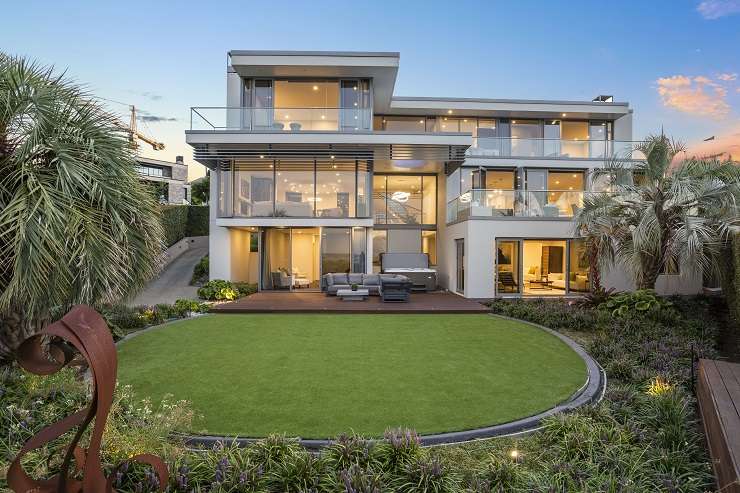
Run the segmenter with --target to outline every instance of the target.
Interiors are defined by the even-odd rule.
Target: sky
[[[106,107],[128,121],[126,104],[135,104],[140,111],[139,129],[166,144],[166,150],[156,152],[142,145],[142,154],[167,161],[184,154],[191,179],[204,175],[204,168],[192,160],[192,149],[184,143],[184,131],[190,127],[190,106],[225,106],[226,53],[230,50],[400,51],[400,66],[395,88],[395,96],[417,96],[579,100],[589,100],[599,94],[612,94],[617,101],[628,101],[634,111],[634,139],[662,131],[686,143],[693,153],[729,152],[740,159],[740,0],[562,1],[493,0],[336,2],[332,1],[142,1],[6,0],[2,8],[4,20],[0,35],[0,50],[10,54],[28,57],[63,71],[98,97],[107,98]]]

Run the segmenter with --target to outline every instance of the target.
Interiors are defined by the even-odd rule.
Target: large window
[[[342,218],[355,216],[355,162],[338,162],[317,163],[316,172],[316,216],[327,218]]]
[[[274,189],[274,173],[271,165],[264,165],[260,167],[252,167],[244,169],[236,162],[234,176],[235,183],[234,190],[234,215],[245,217],[265,217],[274,215],[273,199]]]
[[[554,296],[563,295],[569,292],[588,292],[590,288],[589,267],[584,241],[580,239],[565,240],[541,239],[499,239],[495,244],[496,277],[495,281],[496,293],[500,295],[513,294],[520,294],[538,296]]]
[[[253,161],[224,162],[217,172],[219,180],[218,217],[232,217],[232,205],[234,217],[319,217],[328,218],[369,217],[369,199],[371,168],[366,161],[285,161],[261,159]]]
[[[388,224],[422,224],[422,202],[421,198],[422,176],[409,176],[391,175],[387,177],[387,220]]]
[[[309,163],[278,162],[276,168],[276,182],[275,217],[312,217],[314,213],[314,178],[313,163]]]
[[[321,257],[322,273],[346,273],[351,271],[352,264],[351,259],[351,228],[322,228]]]
[[[387,230],[380,230],[374,229],[372,232],[372,236],[373,272],[378,273],[381,269],[380,256],[387,251]]]
[[[374,218],[375,224],[394,224],[405,225],[436,224],[436,197],[437,193],[436,176],[432,175],[374,175],[373,180],[373,196]]]

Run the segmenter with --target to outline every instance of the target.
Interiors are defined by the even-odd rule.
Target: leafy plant
[[[658,297],[653,290],[636,290],[638,291],[626,292],[617,294],[611,296],[598,307],[610,310],[612,316],[618,317],[622,317],[632,313],[645,313],[649,311],[656,311],[662,308],[670,306],[670,302],[664,300]]]
[[[101,104],[82,88],[48,67],[0,53],[0,248],[0,363],[9,361],[19,343],[76,304],[97,305],[116,302],[140,290],[156,272],[164,238],[159,205],[142,183],[136,170],[136,158],[126,132],[117,127],[117,118],[104,110]]]
[[[193,272],[190,283],[192,285],[200,285],[208,281],[209,273],[209,256],[205,254],[194,267]]]
[[[230,281],[218,279],[209,281],[200,288],[197,291],[199,297],[206,300],[214,300],[218,301],[225,300],[235,300],[238,296],[238,292]]]
[[[576,229],[596,251],[594,255],[600,259],[601,267],[607,269],[617,265],[629,274],[639,289],[654,289],[656,281],[662,271],[684,269],[694,270],[708,275],[719,274],[722,264],[721,253],[731,240],[729,233],[736,229],[740,196],[740,167],[731,161],[684,159],[675,164],[673,159],[685,150],[684,145],[661,134],[649,136],[635,148],[646,158],[636,162],[627,157],[609,162],[604,169],[594,171],[597,177],[603,176],[611,181],[612,193],[594,194],[585,198],[583,206],[575,217]]]
[[[583,297],[576,302],[580,307],[587,308],[596,308],[607,301],[611,297],[615,295],[615,291],[614,288],[606,289],[602,287],[597,287],[583,296]]]

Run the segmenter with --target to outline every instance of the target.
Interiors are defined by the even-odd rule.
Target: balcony
[[[319,132],[354,132],[371,130],[372,110],[368,108],[276,108],[222,107],[192,107],[191,112],[191,121],[190,130],[213,131],[221,130],[253,132],[300,132],[304,131]]]
[[[576,140],[532,138],[498,137],[476,137],[467,152],[467,157],[502,157],[596,159],[616,158],[625,159],[645,159],[640,153],[634,150],[634,142],[628,141],[598,140]]]
[[[472,218],[511,217],[534,218],[572,218],[583,205],[584,198],[588,195],[603,192],[590,192],[579,190],[539,190],[535,191],[490,189],[472,189],[447,203],[447,224]]]

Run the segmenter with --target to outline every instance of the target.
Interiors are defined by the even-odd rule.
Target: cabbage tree
[[[154,274],[162,243],[162,231],[157,204],[138,179],[134,157],[125,132],[116,127],[114,118],[82,89],[49,68],[0,53],[0,363],[9,361],[18,343],[76,303],[95,304],[120,300],[136,291]]]

